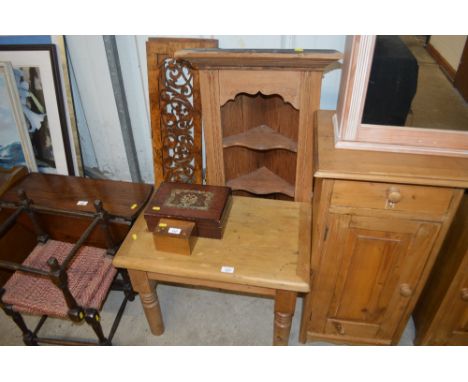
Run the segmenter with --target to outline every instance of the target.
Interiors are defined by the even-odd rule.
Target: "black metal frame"
[[[5,292],[4,288],[0,288],[0,306],[9,317],[10,315],[23,334],[23,342],[27,345],[37,345],[41,343],[69,345],[110,345],[118,326],[128,301],[133,301],[136,294],[133,290],[126,270],[118,268],[118,273],[111,286],[110,290],[119,290],[124,292],[124,297],[108,336],[104,335],[100,321],[100,314],[96,309],[84,308],[78,304],[68,288],[67,268],[79,249],[86,241],[99,224],[105,235],[107,244],[107,254],[111,256],[115,254],[118,247],[114,242],[109,226],[109,216],[100,200],[95,200],[94,205],[96,210],[95,214],[69,211],[50,208],[46,209],[48,213],[54,213],[71,216],[87,216],[93,220],[70,251],[64,261],[60,265],[55,257],[50,257],[47,263],[51,271],[47,271],[12,262],[0,260],[0,268],[28,273],[36,275],[47,276],[62,292],[68,307],[68,317],[74,322],[86,321],[91,327],[98,338],[98,342],[42,337],[38,337],[39,331],[47,318],[44,314],[33,331],[27,327],[21,314],[14,310],[12,306],[3,302],[2,297]],[[18,194],[21,201],[18,207],[0,227],[0,237],[6,234],[14,225],[19,216],[23,213],[27,214],[31,220],[38,242],[45,243],[49,237],[40,225],[36,215],[36,211],[45,211],[44,207],[34,206],[32,201],[28,198],[23,190],[19,190]],[[116,278],[119,274],[121,279]]]

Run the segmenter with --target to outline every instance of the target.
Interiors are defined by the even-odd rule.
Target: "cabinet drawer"
[[[335,181],[331,201],[332,206],[375,209],[394,211],[408,212],[420,215],[441,216],[445,215],[449,207],[453,197],[453,190],[444,188],[382,183],[351,181]]]

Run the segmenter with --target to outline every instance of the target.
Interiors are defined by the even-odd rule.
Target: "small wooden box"
[[[198,237],[192,236],[195,226],[194,222],[162,218],[154,230],[154,235],[153,237],[156,249],[161,251],[170,252],[186,255],[190,255]]]
[[[165,182],[161,184],[146,208],[144,215],[149,231],[153,233],[161,218],[165,218],[195,222],[195,227],[191,235],[202,237],[221,239],[225,228],[231,205],[231,188],[222,186],[208,186],[180,183]]]

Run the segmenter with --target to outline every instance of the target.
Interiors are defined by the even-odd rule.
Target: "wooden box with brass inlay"
[[[202,237],[221,239],[227,222],[231,204],[231,190],[229,187],[200,185],[170,182],[163,182],[148,205],[144,214],[149,232],[153,232],[161,218],[175,219],[194,222],[195,226],[192,235]]]
[[[194,222],[171,219],[167,219],[161,218],[154,231],[154,235],[153,237],[156,249],[165,252],[171,252],[184,255],[190,255],[197,239],[193,234],[195,226]]]

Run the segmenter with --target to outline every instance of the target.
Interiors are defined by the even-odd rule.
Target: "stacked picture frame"
[[[32,171],[37,171],[37,168],[33,150],[28,134],[27,126],[21,105],[18,90],[16,86],[13,69],[9,62],[0,62],[0,167],[10,169],[16,166],[25,165]]]
[[[62,87],[59,62],[55,44],[26,44],[22,45],[0,45],[0,62],[4,79],[3,90],[5,100],[0,101],[1,112],[0,117],[0,125],[3,136],[0,136],[0,166],[8,168],[20,164],[27,165],[30,171],[68,175],[75,175],[75,169],[70,135],[67,120],[67,112]],[[13,131],[16,126],[18,141],[13,141]],[[10,103],[5,102],[7,93]]]

